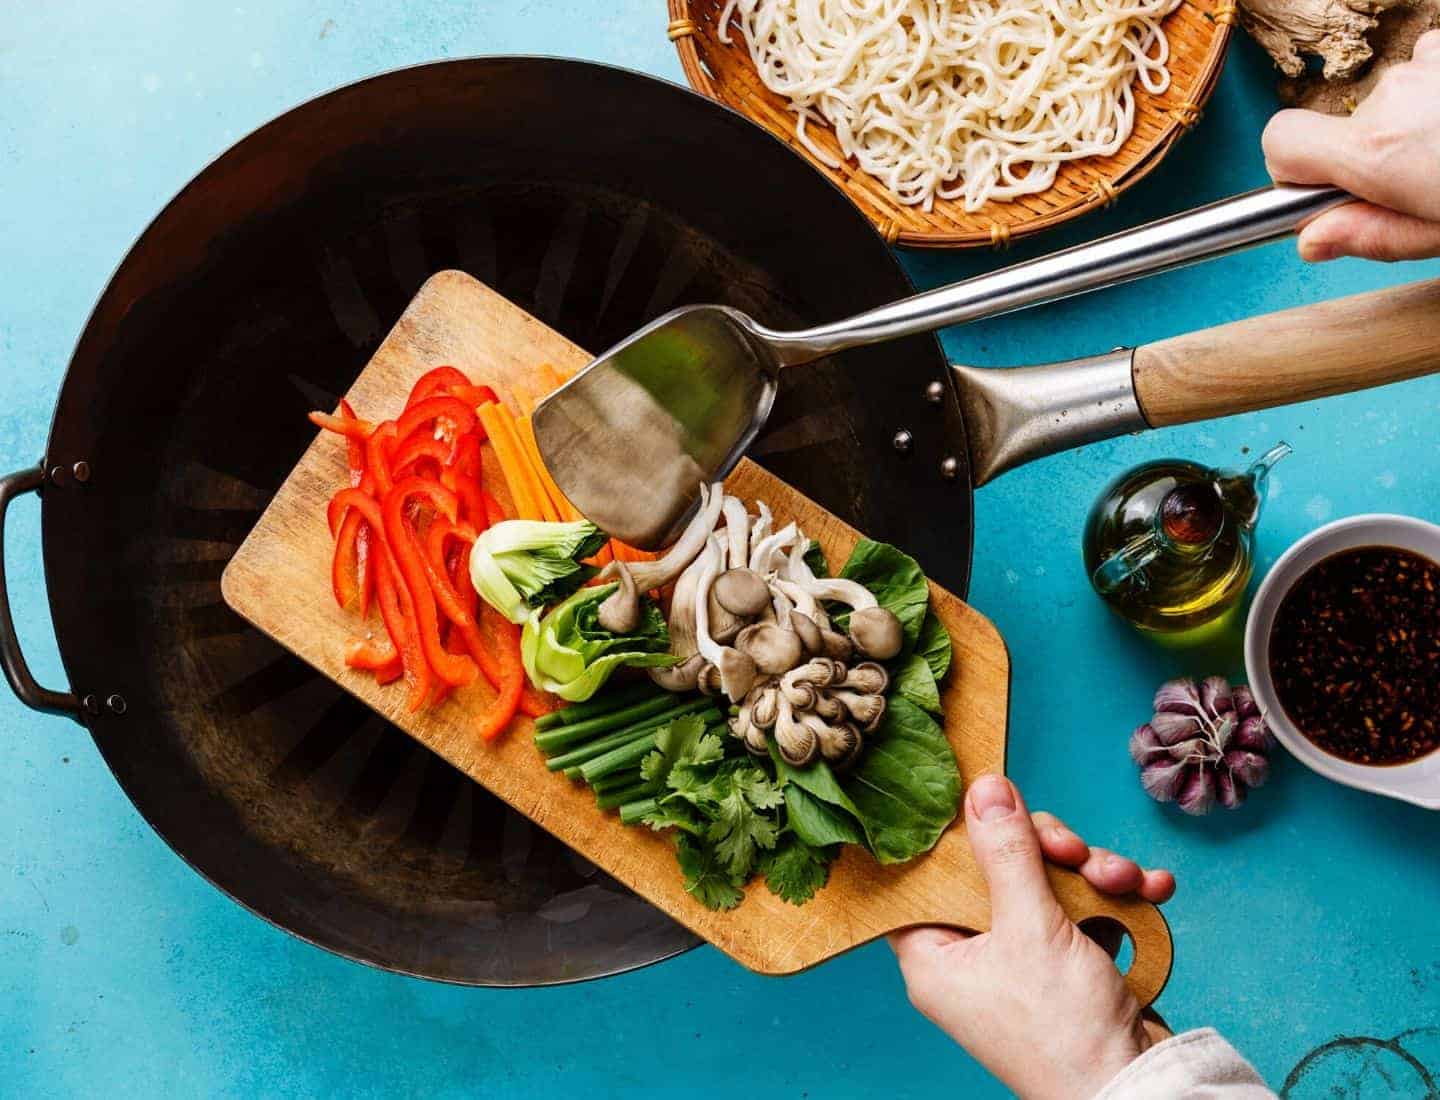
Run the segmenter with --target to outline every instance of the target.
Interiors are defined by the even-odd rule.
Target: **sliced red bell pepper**
[[[370,599],[374,594],[374,573],[373,564],[370,560],[370,524],[361,523],[356,533],[356,581],[360,587],[360,618],[364,619],[370,612]],[[346,443],[350,465],[350,486],[356,488],[364,488],[368,493],[373,487],[374,481],[366,482],[364,475],[364,441],[353,436],[348,436]],[[348,399],[340,398],[340,414],[346,420],[360,420]]]
[[[346,642],[344,660],[347,667],[371,671],[386,669],[400,660],[400,653],[388,639],[383,643],[377,638],[351,638]]]
[[[422,432],[416,432],[403,440],[395,450],[391,464],[392,476],[399,477],[404,476],[410,466],[423,459],[433,462],[434,476],[438,477],[441,471],[450,461],[452,448],[444,442]]]
[[[357,601],[362,619],[367,615],[373,588],[373,579],[368,550],[369,526],[358,511],[347,511],[338,531],[332,563],[332,590],[339,606],[345,607]],[[366,487],[364,441],[356,436],[347,436],[351,487]],[[357,418],[347,399],[340,399],[340,417],[351,422]]]
[[[375,536],[367,521],[362,525],[357,533],[355,561],[359,592],[359,614],[362,620],[368,616],[374,592],[375,582],[375,558],[370,549],[370,542]]]
[[[371,551],[374,557],[376,595],[383,622],[401,658],[404,675],[409,686],[408,705],[411,712],[418,711],[424,704],[430,693],[432,674],[413,624],[416,620],[414,606],[404,585],[400,583],[388,548],[383,511],[380,502],[361,489],[343,489],[330,502],[329,513],[333,517],[349,508],[361,514],[372,529]]]
[[[442,437],[453,445],[460,436],[473,430],[478,419],[474,408],[454,397],[441,395],[426,398],[405,410],[397,422],[397,435],[402,442],[413,433],[434,423],[436,430],[429,433]]]
[[[332,535],[337,537],[345,520],[349,519],[352,514],[351,508],[363,507],[357,504],[358,499],[362,497],[370,500],[378,510],[379,501],[372,491],[374,486],[372,481],[364,480],[359,488],[343,488],[337,491],[328,504],[326,513],[327,523]],[[360,516],[368,521],[368,513],[361,512]]]
[[[456,524],[438,515],[426,536],[425,567],[441,609],[455,628],[454,632],[493,688],[500,691],[502,669],[479,633],[477,614],[477,597],[470,581],[468,569],[468,552],[477,535],[467,524]],[[447,543],[456,539],[460,544],[453,577],[448,566]]]
[[[472,661],[447,653],[441,645],[435,593],[426,570],[424,556],[405,517],[405,505],[412,497],[428,501],[440,515],[454,523],[459,503],[455,496],[436,482],[411,476],[400,479],[382,501],[387,548],[414,606],[415,623],[426,661],[441,680],[454,686],[464,686],[474,679],[476,668]]]
[[[348,419],[343,416],[318,411],[308,413],[309,420],[318,427],[350,438],[364,440],[374,429],[373,423],[356,418]]]
[[[472,407],[490,403],[499,403],[499,399],[493,388],[487,385],[476,386],[455,386],[450,388],[449,393]],[[479,429],[483,439],[485,432],[482,425]]]
[[[364,474],[365,466],[364,441],[367,435],[347,434],[347,457],[350,473],[350,487],[358,487]],[[347,399],[341,398],[339,402],[339,415],[343,421],[358,422],[358,418]]]
[[[441,643],[443,648],[447,653],[457,656],[463,657],[467,655],[467,650],[458,630],[450,622],[442,622],[440,629]],[[442,682],[437,687],[432,699],[432,705],[438,705],[446,699],[455,689],[450,685]]]
[[[501,734],[510,723],[519,707],[526,682],[526,677],[521,658],[521,635],[520,628],[482,601],[480,611],[484,627],[495,640],[495,647],[501,668],[502,686],[495,706],[481,719],[478,729],[480,736],[487,741],[493,740]]]
[[[437,393],[448,394],[458,387],[473,388],[470,378],[452,365],[442,365],[429,370],[416,381],[406,402],[408,408]]]
[[[487,385],[473,385],[465,374],[452,366],[445,365],[435,368],[421,377],[412,388],[406,404],[408,408],[431,396],[440,395],[454,396],[472,407],[487,403],[498,403],[498,397],[494,389]]]
[[[472,432],[461,437],[457,443],[453,460],[441,473],[441,482],[461,496],[462,516],[481,530],[489,525],[480,492],[482,473],[481,440],[477,434]]]
[[[425,706],[434,685],[434,675],[415,630],[415,608],[387,550],[377,562],[376,577],[376,597],[383,618],[402,655],[402,673],[408,686],[407,709],[413,714]],[[377,682],[383,682],[381,674],[377,672]]]
[[[462,436],[457,442],[451,464],[454,470],[478,482],[482,475],[482,438],[473,431]]]
[[[487,491],[481,489],[481,495],[485,508],[487,526],[492,526],[503,521],[507,518],[497,499]]]
[[[448,488],[455,492],[461,503],[460,516],[478,531],[482,531],[489,526],[487,512],[479,485],[471,478],[450,467],[441,472],[441,482]]]
[[[334,553],[332,559],[332,590],[338,606],[345,608],[353,602],[359,603],[361,593],[359,543],[360,533],[365,524],[364,518],[358,510],[350,509],[345,516],[336,535]]]
[[[398,434],[397,425],[391,420],[377,426],[366,442],[366,460],[367,470],[375,480],[375,493],[382,498],[393,486],[392,455]]]
[[[484,613],[470,578],[469,557],[475,533],[467,530],[462,525],[456,530],[442,534],[437,543],[431,543],[432,559],[435,553],[443,553],[444,542],[451,537],[456,537],[459,554],[451,567],[456,591],[478,621]],[[533,687],[525,676],[522,668],[520,674],[521,684],[520,711],[530,717],[535,717],[558,708],[558,703],[548,694]],[[482,633],[476,659],[489,682],[498,690],[508,674],[508,664],[496,658],[493,652],[495,645],[486,645]],[[506,636],[495,640],[504,645],[508,638],[508,631]],[[514,642],[518,646],[519,634],[517,629]]]

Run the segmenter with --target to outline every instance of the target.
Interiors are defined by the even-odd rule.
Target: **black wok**
[[[313,435],[304,412],[334,403],[429,273],[454,266],[476,275],[583,346],[600,350],[679,302],[730,303],[776,326],[807,326],[905,296],[912,287],[882,240],[840,191],[761,129],[690,91],[625,71],[564,60],[493,58],[432,64],[366,80],[302,105],[244,139],[193,180],[141,235],[99,300],[69,364],[43,462],[0,482],[0,511],[18,492],[40,491],[44,564],[54,625],[70,690],[41,689],[27,673],[0,582],[0,658],[22,702],[81,720],[135,807],[186,862],[246,907],[300,937],[358,961],[431,978],[485,985],[550,983],[614,973],[670,956],[695,944],[692,937],[245,624],[221,603],[218,580],[229,557]],[[754,457],[860,528],[911,548],[941,584],[965,592],[971,552],[971,486],[959,411],[938,342],[928,335],[847,354],[790,376]]]

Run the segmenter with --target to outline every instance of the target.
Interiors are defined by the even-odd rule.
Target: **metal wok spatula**
[[[699,484],[728,472],[760,430],[771,411],[780,370],[845,350],[1000,314],[1105,287],[1288,236],[1317,214],[1353,198],[1333,188],[1280,186],[1257,191],[878,308],[852,318],[793,333],[770,330],[739,310],[715,305],[685,307],[661,317],[605,353],[537,406],[532,420],[543,461],[568,499],[597,525],[631,545],[654,549],[669,540],[697,498]],[[1136,427],[1117,420],[1114,430],[1097,433],[1098,422],[1086,427],[1090,440]],[[972,467],[979,472],[991,468],[990,455],[972,455]],[[1095,380],[1114,390],[1114,369]]]

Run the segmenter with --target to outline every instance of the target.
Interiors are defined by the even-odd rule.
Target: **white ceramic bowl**
[[[1290,754],[1318,773],[1343,784],[1406,801],[1430,809],[1440,809],[1440,750],[1412,762],[1400,765],[1368,766],[1349,762],[1319,749],[1292,724],[1281,707],[1270,675],[1269,644],[1274,618],[1284,597],[1307,570],[1320,561],[1340,551],[1365,546],[1389,546],[1405,549],[1440,563],[1440,526],[1416,518],[1385,514],[1366,514],[1334,521],[1306,535],[1289,548],[1273,566],[1258,589],[1247,619],[1244,647],[1249,686],[1273,733]]]

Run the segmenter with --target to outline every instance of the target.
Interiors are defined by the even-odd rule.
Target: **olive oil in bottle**
[[[1086,569],[1095,590],[1116,612],[1142,630],[1171,634],[1194,630],[1220,619],[1240,603],[1253,570],[1254,536],[1270,468],[1292,450],[1282,441],[1244,471],[1219,471],[1182,460],[1162,460],[1143,464],[1119,476],[1106,487],[1089,514],[1083,544]]]

